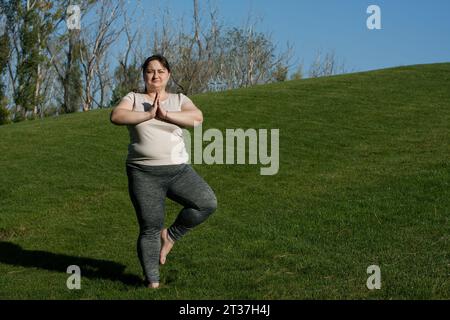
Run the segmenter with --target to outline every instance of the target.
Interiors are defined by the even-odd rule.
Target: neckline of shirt
[[[150,98],[146,93],[137,93],[144,96],[146,100],[151,100],[152,104],[154,100],[155,99]],[[165,100],[160,100],[160,103],[164,103],[164,102],[168,101],[173,94],[174,93],[167,93],[168,96],[167,97]]]

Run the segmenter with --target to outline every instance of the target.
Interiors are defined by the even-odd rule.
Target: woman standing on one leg
[[[154,55],[146,59],[142,67],[145,89],[144,93],[129,92],[111,113],[111,122],[117,125],[127,125],[130,137],[126,167],[129,195],[135,209],[140,229],[137,246],[139,258],[148,286],[152,288],[158,288],[160,280],[159,271],[159,264],[164,264],[167,256],[175,242],[180,239],[190,230],[204,221],[216,210],[217,202],[214,192],[206,182],[196,172],[188,162],[188,155],[185,148],[181,127],[193,127],[203,122],[203,114],[186,95],[166,92],[166,86],[170,77],[170,65],[162,55]],[[183,208],[172,225],[167,229],[163,229],[165,212],[164,207],[166,197],[181,204]]]

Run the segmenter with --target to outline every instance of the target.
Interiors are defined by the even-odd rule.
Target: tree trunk
[[[86,91],[85,89],[86,97],[86,98],[83,105],[83,112],[89,111],[90,107],[92,103],[92,100],[90,88],[90,81],[87,81],[86,86]]]

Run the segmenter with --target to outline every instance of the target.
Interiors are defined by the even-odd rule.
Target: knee
[[[211,193],[202,203],[200,207],[200,209],[201,211],[206,213],[209,215],[216,211],[217,207],[217,199],[214,193]]]

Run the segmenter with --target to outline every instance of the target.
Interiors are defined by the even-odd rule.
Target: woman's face
[[[166,68],[157,60],[152,60],[148,65],[146,70],[144,72],[144,80],[148,91],[159,91],[164,90],[169,80],[170,74]]]

